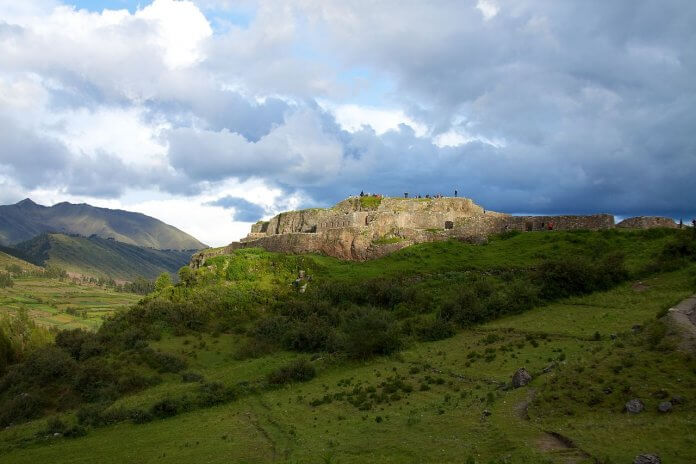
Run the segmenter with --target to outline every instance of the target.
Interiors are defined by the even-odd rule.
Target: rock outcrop
[[[615,228],[613,215],[603,214],[576,216],[516,216],[487,210],[467,198],[384,198],[376,196],[363,197],[351,197],[330,208],[283,212],[266,221],[260,221],[253,225],[248,236],[223,248],[206,250],[193,257],[192,266],[197,268],[207,257],[228,253],[241,248],[260,247],[269,251],[291,253],[319,253],[345,260],[366,260],[380,257],[416,243],[444,240],[452,238],[479,243],[485,242],[490,235],[511,231],[592,230]],[[623,221],[627,227],[647,228],[669,223],[659,218],[636,218],[634,222]]]

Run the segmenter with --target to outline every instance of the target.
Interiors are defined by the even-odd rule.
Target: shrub
[[[93,359],[87,361],[81,365],[75,377],[73,384],[75,391],[81,395],[83,399],[89,402],[111,400],[117,396],[116,381],[116,376],[111,366],[100,359]]]
[[[384,355],[389,354],[399,349],[401,345],[398,327],[392,315],[384,310],[371,309],[359,309],[348,316],[347,320],[340,326],[345,336],[345,350],[352,358],[366,358],[373,355]]]
[[[419,327],[418,332],[419,338],[424,341],[433,341],[445,339],[453,336],[456,332],[456,326],[450,321],[445,320],[440,317],[438,317],[428,324]]]
[[[224,403],[232,400],[236,398],[236,392],[233,388],[227,387],[223,384],[218,382],[212,382],[210,383],[204,383],[200,386],[197,398],[198,404],[202,406],[211,406]]]
[[[70,354],[76,360],[88,358],[100,354],[104,351],[104,347],[100,344],[95,334],[81,329],[74,329],[70,330],[63,330],[58,333],[55,338],[55,344]]]
[[[10,339],[5,335],[4,331],[0,327],[0,375],[2,375],[7,369],[15,360],[15,354]]]
[[[178,400],[171,398],[165,398],[156,403],[151,407],[150,412],[154,417],[161,418],[171,417],[176,415],[181,412],[185,411],[188,407],[188,403],[183,400]]]
[[[577,256],[568,258],[547,260],[542,263],[537,271],[536,279],[541,289],[541,296],[545,299],[550,300],[602,290],[606,290],[628,278],[628,273],[625,268],[623,255],[615,253],[595,261],[590,261],[587,257]]]
[[[313,352],[326,350],[334,344],[335,335],[332,327],[324,320],[319,317],[315,314],[311,314],[307,319],[295,323],[285,336],[284,345],[289,349],[304,352]]]
[[[274,385],[280,385],[292,382],[304,382],[310,380],[316,376],[316,369],[306,360],[297,360],[270,373],[267,377],[268,383]]]
[[[179,372],[185,368],[186,368],[187,364],[185,360],[176,356],[166,353],[154,350],[149,347],[141,350],[142,359],[151,367],[162,373],[167,373],[169,372],[174,373]]]
[[[137,424],[141,424],[145,423],[150,422],[155,418],[150,412],[138,409],[131,411],[130,418],[133,423]]]
[[[35,384],[42,385],[46,385],[57,380],[66,380],[72,378],[77,366],[75,362],[68,353],[54,346],[49,345],[36,350],[29,355],[25,362],[21,364],[21,372],[25,378]]]
[[[94,426],[95,427],[103,424],[102,412],[106,406],[99,404],[88,404],[83,406],[77,411],[76,415],[78,423],[82,425]]]
[[[0,272],[0,288],[4,288],[11,287],[14,285],[13,279],[11,277],[10,273]]]
[[[0,426],[6,426],[14,424],[39,417],[46,405],[46,402],[38,396],[30,393],[22,393],[11,398],[10,400],[3,403],[3,407],[0,411]]]

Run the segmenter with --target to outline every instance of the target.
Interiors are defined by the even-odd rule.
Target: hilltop
[[[123,243],[164,250],[200,250],[207,246],[185,232],[158,220],[140,213],[96,207],[86,204],[59,203],[50,207],[37,204],[28,198],[13,205],[0,206],[0,245],[14,245],[44,233],[78,234],[84,236],[96,235],[105,239],[110,238]]]
[[[676,224],[670,218],[652,217],[630,218],[615,225],[614,216],[609,214],[545,216],[518,216],[487,210],[470,199],[454,197],[398,198],[370,195],[348,198],[330,208],[301,210],[280,213],[268,221],[260,221],[253,225],[247,237],[226,247],[206,250],[193,258],[193,266],[198,265],[208,257],[231,252],[237,249],[259,247],[271,251],[290,253],[319,253],[347,260],[365,260],[378,258],[414,244],[455,239],[481,243],[492,235],[515,231],[601,230],[617,228],[641,229],[656,228],[675,228]]]
[[[72,273],[89,276],[127,280],[132,280],[138,277],[154,278],[163,272],[174,273],[189,262],[192,250],[160,250],[141,247],[95,236],[87,237],[71,235],[45,233],[26,241],[16,244],[15,248],[24,259],[38,266],[54,265]]]

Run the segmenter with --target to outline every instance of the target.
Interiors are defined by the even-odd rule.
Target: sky
[[[430,0],[21,0],[0,0],[0,205],[28,198],[45,205],[66,201],[143,212],[182,229],[211,246],[221,246],[247,234],[250,223],[285,210],[329,205],[362,191],[387,195],[454,194],[470,197],[489,210],[542,214],[608,212],[618,216],[661,215],[690,220],[696,213],[696,3],[691,0]]]

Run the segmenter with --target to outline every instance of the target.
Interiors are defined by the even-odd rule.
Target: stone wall
[[[672,218],[653,216],[640,216],[636,217],[628,218],[618,223],[616,227],[621,228],[641,229],[660,228],[677,228],[677,225]]]

